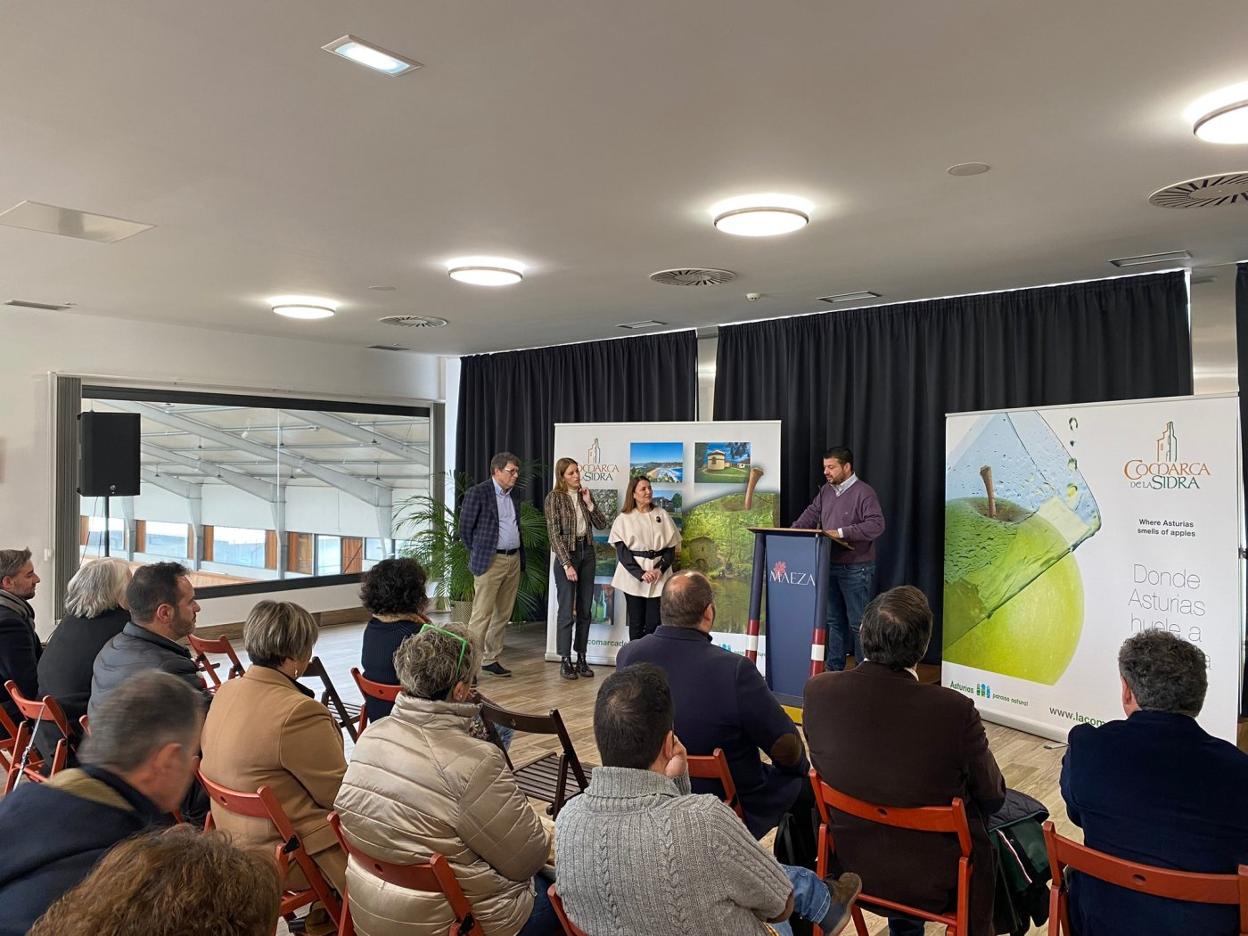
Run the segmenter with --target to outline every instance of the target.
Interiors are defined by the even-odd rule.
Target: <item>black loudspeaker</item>
[[[79,415],[79,493],[84,496],[136,496],[140,494],[140,416],[136,414],[123,414],[84,412]]]

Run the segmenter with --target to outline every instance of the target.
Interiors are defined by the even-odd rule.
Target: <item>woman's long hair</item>
[[[552,493],[566,493],[569,491],[564,475],[568,468],[578,464],[574,459],[567,457],[563,457],[557,460],[555,471],[555,481]]]
[[[624,502],[621,512],[626,513],[631,512],[638,507],[635,502],[635,490],[639,483],[644,482],[650,486],[653,494],[653,486],[648,478],[643,475],[635,475],[630,480],[628,485]],[[653,499],[650,506],[653,510]]]

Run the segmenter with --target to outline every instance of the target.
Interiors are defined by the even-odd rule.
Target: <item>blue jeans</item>
[[[531,916],[516,936],[562,936],[563,930],[548,896],[548,890],[552,883],[540,873],[534,877],[535,895]]]
[[[818,923],[824,919],[832,907],[831,893],[828,888],[815,872],[803,867],[782,865],[794,888],[794,914],[814,923]],[[788,921],[769,924],[782,936],[792,936],[793,931]]]
[[[844,670],[846,654],[852,651],[856,661],[861,663],[863,656],[860,635],[861,620],[865,609],[875,593],[875,562],[830,566],[826,616],[827,626],[825,668],[830,671]]]

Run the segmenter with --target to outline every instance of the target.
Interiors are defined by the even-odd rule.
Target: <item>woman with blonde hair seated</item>
[[[263,785],[271,788],[294,827],[303,845],[331,885],[341,893],[345,882],[346,859],[327,820],[346,769],[342,737],[331,713],[296,679],[307,670],[319,630],[310,613],[297,604],[265,600],[255,605],[244,624],[243,643],[252,665],[241,678],[229,679],[216,691],[203,728],[201,773],[209,780],[238,792],[254,793]],[[212,812],[215,826],[231,834],[239,845],[273,848],[281,839],[270,821],[234,815],[213,803]],[[308,933],[333,932],[333,924],[319,906],[308,919]],[[292,866],[287,886],[302,887],[302,872]]]
[[[106,855],[87,878],[56,901],[29,931],[29,936],[269,936],[275,932],[280,896],[277,870],[273,858],[232,846],[227,836],[217,832],[201,833],[183,823],[166,831],[145,834],[125,840]]]
[[[394,659],[401,690],[390,716],[373,725],[359,738],[335,805],[347,840],[364,854],[396,864],[417,864],[441,853],[448,861],[487,936],[553,936],[561,931],[546,895],[549,882],[537,875],[549,859],[550,837],[518,786],[498,746],[472,736],[471,727],[479,707],[473,703],[471,685],[481,654],[463,626],[428,626],[402,643]],[[390,886],[350,859],[347,872],[352,917],[359,936],[444,936],[454,919],[443,895]]]

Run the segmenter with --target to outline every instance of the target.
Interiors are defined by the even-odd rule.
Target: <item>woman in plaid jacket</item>
[[[558,605],[557,620],[557,645],[561,661],[561,676],[567,679],[590,678],[594,675],[585,658],[590,622],[596,560],[591,528],[606,528],[607,520],[595,503],[589,489],[581,486],[579,464],[566,456],[557,461],[555,486],[546,497],[544,508],[553,560]],[[571,662],[574,611],[576,623],[575,634],[576,663]]]

